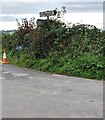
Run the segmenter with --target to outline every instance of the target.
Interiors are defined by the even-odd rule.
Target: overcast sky
[[[27,18],[35,17],[36,19],[39,18],[39,12],[48,10],[52,10],[56,8],[56,7],[60,10],[62,6],[65,6],[67,11],[67,13],[65,15],[65,21],[70,22],[79,22],[81,21],[88,24],[93,24],[100,28],[102,28],[103,20],[103,2],[64,2],[66,1],[60,2],[5,2],[5,0],[2,3],[1,1],[1,6],[0,21],[0,29],[16,29],[16,19]]]

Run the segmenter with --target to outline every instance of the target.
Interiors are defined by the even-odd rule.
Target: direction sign
[[[40,17],[43,17],[54,16],[55,12],[54,14],[55,11],[53,10],[49,10],[51,11],[46,11],[38,13],[40,14]]]
[[[46,17],[46,16],[45,12],[40,12],[39,15],[40,13],[40,17]]]

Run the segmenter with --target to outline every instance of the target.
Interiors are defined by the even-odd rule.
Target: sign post
[[[49,10],[51,11],[46,11],[38,13],[40,14],[40,17],[47,17],[48,20],[49,18],[49,16],[54,16],[58,13],[57,12],[56,10]]]

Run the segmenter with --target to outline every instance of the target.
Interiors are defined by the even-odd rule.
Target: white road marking
[[[48,92],[47,91],[44,91],[40,92],[40,94],[44,94]]]
[[[19,73],[7,72],[3,72],[3,74],[10,74],[14,76],[15,77],[22,77],[27,76],[27,74]]]
[[[5,74],[9,74],[11,72],[2,72]]]
[[[1,77],[0,75],[0,80],[6,79],[4,78],[6,77]]]
[[[18,77],[22,77],[27,76],[27,74],[19,73],[12,73],[13,76]]]
[[[28,77],[29,79],[33,79],[33,77]]]
[[[51,95],[57,94],[56,90],[55,93],[54,91]]]
[[[41,95],[45,94],[50,95],[54,95],[58,93],[57,91],[43,91],[39,93]]]
[[[60,77],[63,75],[54,74],[51,76]]]

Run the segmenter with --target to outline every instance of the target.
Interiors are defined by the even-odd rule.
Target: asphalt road
[[[2,117],[5,118],[103,118],[103,81],[91,80],[80,78],[71,77],[59,75],[40,72],[28,69],[26,69],[10,65],[5,65],[5,63],[2,67]]]

